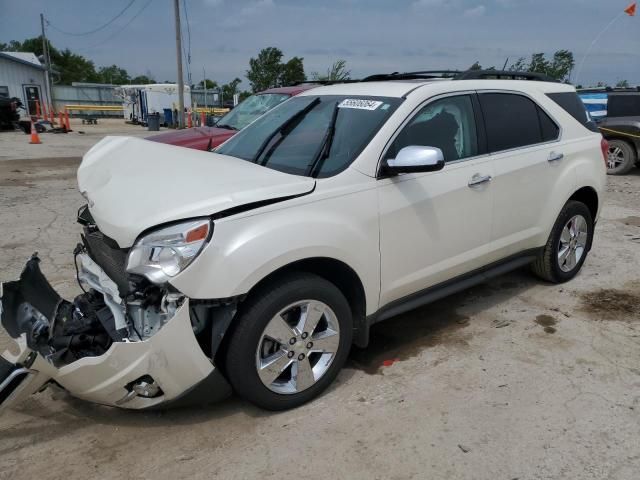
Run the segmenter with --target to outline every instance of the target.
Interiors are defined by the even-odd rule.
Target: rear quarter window
[[[598,128],[588,115],[585,105],[576,92],[562,92],[558,93],[550,93],[546,95],[586,128],[594,132],[599,132]]]

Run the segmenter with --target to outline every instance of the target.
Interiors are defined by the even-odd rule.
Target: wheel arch
[[[258,295],[272,283],[292,273],[302,272],[314,274],[334,284],[344,295],[350,305],[353,321],[353,341],[357,346],[364,347],[368,339],[368,326],[366,320],[366,311],[367,299],[364,285],[360,277],[353,268],[344,262],[330,257],[310,257],[290,262],[272,271],[252,286],[245,296],[246,300],[254,295]],[[233,320],[224,338],[223,343],[232,336],[234,325]],[[243,307],[240,303],[239,310]],[[224,351],[224,346],[219,350]]]
[[[598,213],[600,204],[597,192],[593,187],[589,186],[584,186],[575,191],[567,200],[568,201],[575,200],[573,201],[578,201],[586,205],[590,212],[593,220],[595,222],[597,218]]]

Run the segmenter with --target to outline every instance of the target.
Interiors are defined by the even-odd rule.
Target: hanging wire
[[[118,35],[132,23],[152,2],[152,0],[148,0],[138,12],[125,24],[119,29],[109,36],[103,40],[93,45],[83,48],[77,50],[79,51],[87,51],[99,46],[103,45],[105,43]]]
[[[137,0],[131,0],[118,14],[106,23],[99,27],[95,29],[85,32],[69,32],[61,29],[57,27],[53,24],[47,19],[46,20],[47,25],[58,32],[64,34],[74,36],[83,36],[92,34],[100,31],[112,24],[116,20],[122,16],[135,2]]]

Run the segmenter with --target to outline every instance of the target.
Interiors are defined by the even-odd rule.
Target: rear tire
[[[241,308],[227,349],[225,362],[226,372],[233,387],[240,396],[260,407],[269,410],[283,410],[296,407],[316,397],[331,384],[347,359],[352,339],[352,317],[350,307],[345,297],[335,285],[319,276],[307,273],[295,273],[281,278],[253,293]]]
[[[637,161],[635,149],[630,144],[622,140],[611,140],[609,143],[609,150],[607,162],[607,174],[612,175],[623,175],[628,173],[633,168]]]
[[[554,225],[544,248],[532,265],[533,272],[542,279],[554,283],[561,283],[570,280],[577,275],[581,268],[591,247],[594,229],[591,213],[587,206],[581,202],[570,200],[565,204]]]

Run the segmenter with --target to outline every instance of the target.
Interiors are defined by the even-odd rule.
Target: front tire
[[[609,143],[609,148],[607,162],[607,174],[612,175],[623,175],[628,173],[634,166],[637,160],[634,148],[628,143],[622,140],[611,140]]]
[[[565,204],[558,217],[549,236],[547,243],[532,265],[533,272],[542,279],[553,283],[560,283],[568,281],[577,275],[583,264],[591,247],[593,238],[594,226],[591,213],[587,206],[581,202],[570,200]]]
[[[352,339],[352,314],[346,298],[334,284],[316,275],[305,273],[290,274],[254,292],[242,307],[227,350],[225,365],[230,382],[239,395],[258,406],[270,410],[283,410],[296,407],[316,397],[330,385],[347,359]]]

